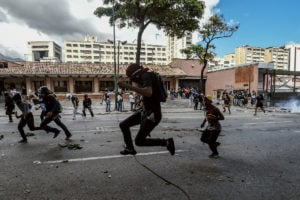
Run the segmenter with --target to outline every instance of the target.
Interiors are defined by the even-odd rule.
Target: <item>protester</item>
[[[12,98],[9,94],[10,93],[6,92],[4,94],[5,100],[5,104],[6,116],[7,114],[9,118],[9,122],[13,122],[12,116],[14,112],[15,106],[14,102]]]
[[[221,145],[220,144],[217,140],[222,128],[220,122],[219,124],[219,120],[224,120],[224,116],[216,106],[212,105],[212,96],[207,96],[204,98],[205,110],[205,117],[201,125],[202,129],[207,121],[209,123],[208,124],[201,137],[201,141],[208,144],[210,149],[212,153],[209,157],[213,158],[217,158],[219,154],[217,150],[217,146]]]
[[[24,101],[22,101],[22,98],[20,94],[19,93],[15,93],[13,97],[13,100],[22,113],[19,117],[17,114],[17,112],[15,112],[16,119],[17,118],[21,118],[18,125],[18,129],[20,134],[22,138],[23,139],[18,142],[21,143],[27,143],[27,136],[25,135],[24,128],[26,124],[31,131],[37,130],[41,130],[41,128],[39,127],[35,127],[34,124],[34,119],[33,115],[31,111],[31,105],[28,103]]]
[[[84,117],[86,117],[86,113],[85,110],[88,109],[92,117],[94,117],[94,114],[92,108],[92,101],[88,96],[87,94],[84,95],[83,104],[83,108],[82,113]]]
[[[226,112],[226,107],[228,110],[229,114],[231,114],[230,105],[231,107],[231,100],[228,93],[226,92],[225,92],[222,97],[223,101],[223,112]]]
[[[76,120],[76,115],[81,115],[82,117],[82,113],[80,113],[78,112],[79,100],[77,96],[71,94],[71,93],[67,93],[69,94],[66,94],[66,96],[68,99],[69,100],[72,102],[73,110],[73,118],[71,119]]]
[[[124,111],[123,110],[123,100],[122,93],[120,92],[118,92],[117,97],[117,110],[120,112]]]
[[[46,117],[42,122],[40,126],[43,129],[48,133],[48,132],[52,132],[54,133],[54,137],[52,138],[56,138],[59,135],[60,131],[59,129],[48,126],[48,124],[52,122],[53,121],[61,128],[63,129],[66,136],[65,140],[69,140],[69,139],[72,135],[65,125],[61,122],[59,113],[61,112],[61,106],[59,102],[55,97],[51,91],[45,86],[42,86],[39,90],[42,98],[42,102],[45,104],[46,108],[47,115]]]
[[[111,112],[111,103],[110,99],[111,93],[106,87],[105,92],[103,98],[106,104],[106,112]]]
[[[260,109],[265,113],[264,107],[263,106],[263,102],[264,98],[262,94],[259,94],[256,98],[256,104],[254,116],[256,116],[257,110],[258,108],[262,108]]]
[[[130,110],[133,111],[135,102],[135,98],[132,92],[130,92],[129,96],[130,106]]]
[[[120,127],[123,134],[124,140],[126,145],[125,149],[120,152],[123,155],[129,155],[127,154],[135,155],[136,153],[132,140],[131,136],[130,127],[140,124],[140,128],[136,136],[135,141],[136,146],[166,146],[171,155],[174,155],[175,151],[175,147],[173,138],[166,139],[150,138],[148,137],[150,133],[160,122],[162,117],[160,101],[158,94],[159,89],[153,87],[157,84],[154,83],[155,79],[154,73],[148,72],[148,70],[136,64],[130,64],[126,70],[126,75],[130,78],[130,83],[122,82],[117,82],[120,88],[125,88],[138,93],[142,95],[143,106],[141,110],[136,112],[120,123]]]

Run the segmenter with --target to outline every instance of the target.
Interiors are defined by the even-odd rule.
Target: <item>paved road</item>
[[[72,120],[71,109],[66,102],[62,119],[69,128],[73,134],[71,144],[78,144],[83,148],[79,150],[70,150],[61,146],[65,144],[64,135],[60,134],[57,139],[52,139],[52,135],[41,131],[36,131],[27,144],[17,144],[20,137],[17,131],[17,122],[8,123],[6,116],[0,114],[0,135],[5,136],[0,142],[0,200],[46,199],[99,200],[97,199],[134,200],[162,199],[167,200],[203,199],[218,200],[228,199],[233,200],[247,199],[252,200],[280,200],[284,199],[293,200],[300,199],[300,166],[299,156],[300,130],[300,119],[298,114],[275,112],[260,113],[254,118],[252,109],[234,108],[232,114],[225,113],[225,119],[222,123],[224,129],[219,139],[221,143],[219,160],[207,158],[210,153],[208,147],[199,141],[199,125],[204,117],[201,111],[194,111],[188,107],[188,101],[178,100],[163,105],[164,113],[162,123],[152,132],[152,137],[174,137],[177,151],[175,156],[171,156],[164,147],[137,147],[138,156],[120,156],[119,152],[122,148],[123,140],[117,124],[131,113],[130,112],[105,114],[103,106],[95,106],[96,117],[83,119],[78,115],[77,120]],[[166,182],[140,164],[143,164],[176,186]],[[40,121],[36,111],[36,123]],[[137,126],[132,131],[135,136]]]

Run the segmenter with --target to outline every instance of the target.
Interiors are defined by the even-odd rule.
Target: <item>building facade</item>
[[[268,63],[268,62],[272,62],[274,63],[274,67],[275,69],[288,70],[289,60],[289,51],[284,47],[270,47],[265,49],[265,57],[264,61]]]
[[[264,62],[265,54],[265,49],[263,48],[257,47],[253,47],[246,45],[245,46],[237,47],[235,50],[235,63],[236,65],[252,63],[257,62]]]
[[[103,64],[81,63],[54,63],[32,62],[27,62],[11,64],[7,61],[2,61],[4,67],[0,69],[0,81],[1,91],[7,91],[14,87],[17,91],[21,91],[24,87],[27,95],[33,94],[39,88],[42,86],[46,86],[54,92],[55,92],[58,98],[65,98],[65,93],[72,93],[78,95],[81,99],[85,93],[94,98],[100,98],[100,93],[107,88],[111,91],[115,91],[114,84],[114,69],[113,65]],[[171,88],[175,88],[179,78],[187,76],[180,68],[178,68],[162,65],[144,65],[148,68],[153,71],[160,73],[168,90]],[[120,80],[128,81],[125,73],[126,71],[127,65],[120,65],[119,73],[115,76]]]
[[[287,45],[284,47],[288,50],[289,54],[289,61],[288,70],[291,71],[300,71],[300,44],[289,44],[291,45]]]
[[[53,41],[29,41],[28,44],[28,54],[25,54],[25,60],[31,62],[61,62],[62,60],[62,47]]]
[[[114,53],[116,53],[116,63],[128,65],[126,64],[134,63],[136,59],[136,55],[137,47],[136,43],[127,43],[127,41],[116,41],[116,46],[115,48],[113,42],[109,41],[103,42],[99,42],[96,36],[86,36],[84,41],[64,41],[65,55],[65,62],[70,63],[91,63],[114,64]],[[167,57],[166,46],[160,45],[154,45],[142,43],[141,51],[140,64],[153,64],[164,65],[168,64],[166,59]]]
[[[180,38],[168,36],[167,39],[167,59],[168,63],[172,62],[172,59],[186,59],[186,55],[182,53],[181,54],[181,50],[186,48],[192,45],[192,33],[186,33],[186,34],[184,37]]]

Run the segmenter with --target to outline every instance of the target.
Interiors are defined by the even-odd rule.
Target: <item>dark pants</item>
[[[9,118],[9,122],[12,122],[13,121],[12,116],[13,113],[15,108],[14,106],[8,106],[6,109],[6,116],[7,114]]]
[[[59,115],[56,115],[52,117],[51,118],[47,117],[41,122],[40,127],[48,133],[49,132],[51,132],[56,133],[60,131],[56,128],[54,128],[47,125],[52,121],[54,121],[59,127],[63,129],[66,136],[70,136],[71,134],[65,125],[61,122],[60,117]]]
[[[82,111],[84,117],[86,117],[86,113],[85,110],[88,109],[92,117],[94,117],[94,115],[91,107],[84,107]]]
[[[27,138],[25,134],[24,129],[23,129],[26,125],[27,123],[28,128],[32,131],[37,130],[41,130],[41,128],[39,127],[35,127],[34,124],[34,118],[32,114],[33,113],[28,113],[25,119],[22,115],[22,117],[18,125],[18,129],[20,133],[20,134],[24,140],[27,140]]]
[[[154,118],[154,120],[151,116],[149,120],[149,115],[145,114],[145,112],[141,111],[137,112],[136,112],[132,115],[120,123],[119,125],[123,134],[124,140],[127,148],[130,149],[134,149],[134,148],[131,136],[130,127],[140,124],[140,128],[136,136],[135,140],[135,144],[138,146],[166,146],[166,140],[164,139],[147,138],[147,137],[153,129],[157,126],[161,119],[161,113],[157,113]]]
[[[216,142],[219,135],[221,131],[222,130],[208,130],[206,129],[202,134],[201,139],[199,139],[203,142],[208,144],[210,149],[213,153],[218,154],[217,148],[218,144],[217,142]]]

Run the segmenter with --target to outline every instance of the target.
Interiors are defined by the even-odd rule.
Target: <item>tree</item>
[[[191,45],[191,46],[181,50],[182,53],[186,54],[188,59],[192,57],[200,59],[199,60],[200,64],[204,65],[203,66],[201,70],[200,85],[200,89],[205,95],[205,85],[204,72],[206,68],[209,61],[213,60],[213,59],[215,55],[214,50],[215,50],[215,46],[213,43],[213,41],[218,39],[230,37],[232,36],[234,32],[238,30],[239,26],[238,24],[228,24],[226,23],[223,15],[214,15],[209,19],[208,23],[204,24],[202,28],[198,30],[201,37],[201,41],[196,45]]]
[[[98,7],[93,13],[100,18],[104,16],[110,17],[109,20],[111,26],[113,26],[115,21],[119,28],[129,27],[138,28],[137,41],[136,63],[140,64],[140,53],[143,33],[150,23],[154,25],[159,29],[163,29],[168,35],[172,36],[183,37],[187,30],[191,32],[199,28],[199,21],[203,14],[205,5],[202,1],[196,0],[103,0],[104,5],[112,5],[112,7]]]

